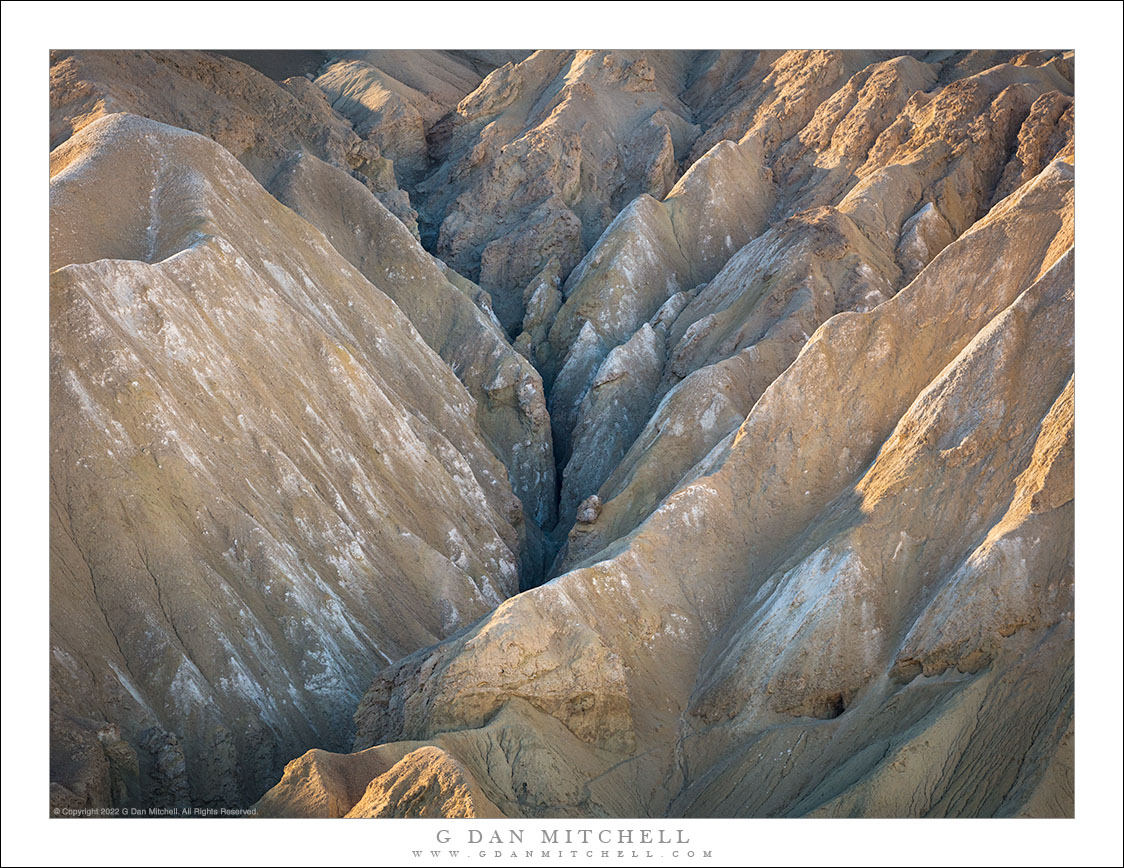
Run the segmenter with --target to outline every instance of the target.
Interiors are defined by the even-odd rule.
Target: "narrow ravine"
[[[504,816],[1042,814],[1073,804],[1065,783],[1072,753],[1073,53],[1024,51],[371,51],[233,57],[207,52],[53,52],[51,71],[51,551],[52,805],[250,805],[280,816]],[[405,806],[389,796],[416,782],[434,801]],[[963,746],[965,727],[989,752]]]

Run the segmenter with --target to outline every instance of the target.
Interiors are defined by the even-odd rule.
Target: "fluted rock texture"
[[[387,51],[311,53],[55,52],[51,65],[52,639],[52,800],[55,805],[253,804],[268,816],[378,817],[735,816],[1069,816],[1073,814],[1074,112],[1072,51]]]

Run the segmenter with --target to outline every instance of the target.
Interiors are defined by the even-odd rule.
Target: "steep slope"
[[[277,199],[323,231],[336,250],[399,305],[431,348],[440,354],[477,402],[477,421],[492,450],[506,466],[512,487],[523,502],[527,523],[521,527],[524,585],[537,584],[545,569],[539,527],[551,528],[555,522],[555,469],[550,426],[540,374],[509,343],[488,307],[487,296],[427,254],[410,234],[360,183],[309,154],[300,154],[284,165],[268,186]]]
[[[51,53],[51,144],[53,148],[94,120],[108,113],[127,112],[198,132],[218,142],[242,162],[264,186],[291,152],[304,150],[357,175],[416,234],[416,216],[405,193],[396,185],[392,163],[380,154],[376,145],[359,137],[344,118],[332,111],[323,93],[304,77],[296,76],[275,83],[251,67],[224,55],[195,51],[57,51]]]
[[[744,421],[642,525],[591,564],[513,599],[466,633],[396,664],[377,677],[358,710],[356,748],[403,739],[464,743],[453,751],[492,801],[509,815],[548,813],[850,814],[965,815],[1073,810],[1067,774],[1072,724],[1072,522],[1067,443],[1072,382],[1072,167],[1060,161],[1050,165],[931,262],[903,292],[868,312],[837,315],[818,329],[793,364],[770,385]],[[480,763],[501,719],[512,742],[548,715],[594,756],[593,768],[576,762],[536,788],[538,752],[506,752],[506,764]],[[508,778],[528,779],[530,790],[505,799]],[[1030,507],[1045,477],[1057,482]],[[1023,548],[1036,559],[1020,569]],[[995,593],[1008,602],[993,613]]]
[[[1069,816],[1073,815],[1074,103],[1072,51],[419,51],[373,50],[246,58],[275,81],[228,57],[202,52],[57,52],[52,59],[52,797],[56,805],[256,804],[260,815],[318,817],[856,816]]]
[[[811,120],[791,138],[778,140],[769,124],[753,126],[736,145],[725,141],[700,157],[662,204],[641,198],[622,213],[562,288],[565,298],[551,331],[549,356],[562,364],[548,397],[563,490],[572,489],[571,503],[596,494],[604,505],[597,523],[574,527],[555,572],[577,564],[637,526],[705,453],[734,429],[771,382],[789,365],[818,326],[837,312],[866,310],[890,298],[938,253],[1012,190],[1012,179],[1029,180],[1053,157],[1072,153],[1072,89],[1055,57],[1041,66],[1002,64],[929,91],[943,67],[904,55],[863,68],[809,115]],[[604,358],[646,321],[667,325],[660,384],[648,394],[649,419],[638,434],[622,431],[609,451],[626,456],[593,476],[574,472],[588,461],[591,445],[571,442]],[[684,215],[676,223],[662,218],[663,210]],[[583,426],[600,429],[603,421],[583,419]],[[785,54],[773,66],[787,70]],[[709,256],[699,245],[709,240]]]
[[[403,185],[415,183],[429,173],[431,160],[428,139],[434,126],[466,96],[480,85],[483,75],[500,65],[521,60],[528,53],[510,51],[476,52],[384,49],[344,52],[325,65],[315,81],[338,112],[350,120],[358,133],[378,146],[383,154],[393,160],[398,178]]]
[[[477,402],[482,428],[524,503],[530,523],[522,529],[525,583],[535,584],[546,568],[539,527],[552,528],[555,522],[555,465],[540,377],[511,347],[506,335],[496,326],[487,295],[423,251],[402,227],[417,235],[414,211],[394,180],[394,167],[379,151],[368,124],[357,124],[363,138],[329,106],[324,93],[301,76],[274,83],[246,65],[224,56],[199,52],[90,52],[52,55],[52,144],[108,111],[126,111],[201,133],[219,143],[247,166],[268,190],[323,232],[342,255],[397,302],[426,341],[451,366]],[[439,52],[369,52],[362,56],[401,73],[402,54],[409,55],[416,71],[408,79],[446,101],[481,80],[469,61]],[[445,84],[449,67],[460,72]]]
[[[334,250],[322,234],[270,196],[227,151],[202,136],[121,113],[96,119],[51,154],[51,540],[53,779],[60,804],[97,802],[115,780],[145,803],[245,804],[276,779],[285,760],[311,746],[344,744],[357,698],[378,668],[475,620],[517,589],[521,507],[477,426],[475,401],[393,302]]]
[[[424,239],[446,262],[490,291],[500,323],[513,335],[521,323],[523,288],[555,256],[565,277],[622,207],[641,192],[662,197],[677,179],[677,159],[684,155],[696,132],[678,95],[692,52],[538,51],[518,63],[508,63],[493,72],[432,129],[430,151],[438,166],[416,189]]]

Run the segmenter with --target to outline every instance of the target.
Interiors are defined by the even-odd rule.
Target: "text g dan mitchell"
[[[604,829],[578,828],[574,829],[541,829],[530,831],[523,829],[507,829],[488,831],[476,829],[459,830],[439,829],[436,833],[437,843],[494,844],[526,844],[533,843],[547,845],[578,844],[687,844],[691,841],[683,829]]]

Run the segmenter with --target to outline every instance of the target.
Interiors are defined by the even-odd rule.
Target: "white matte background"
[[[452,864],[607,864],[598,854],[615,846],[578,847],[578,859],[523,859],[544,828],[684,828],[696,847],[714,852],[707,865],[1121,865],[1121,325],[1121,3],[446,3],[3,3],[3,163],[2,204],[2,529],[3,644],[2,839],[3,865],[312,865],[439,865],[411,851],[437,849],[437,829],[450,829],[464,854]],[[1076,695],[1076,821],[745,820],[459,823],[447,821],[383,821],[359,824],[325,821],[48,820],[48,166],[48,49],[65,48],[734,48],[1072,48],[1076,50],[1077,157],[1077,680]],[[527,847],[462,846],[468,828],[525,828]],[[668,857],[624,860],[623,864],[680,864]]]

